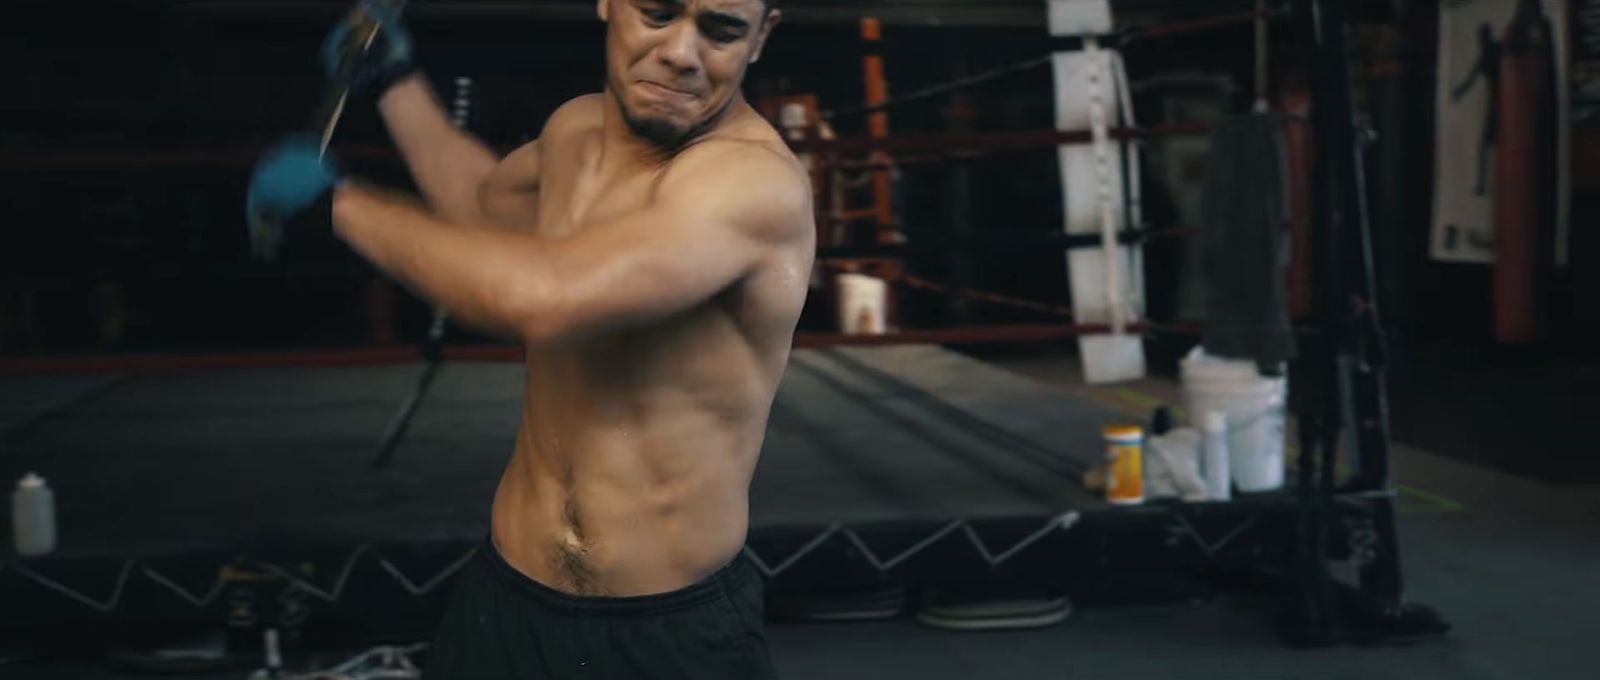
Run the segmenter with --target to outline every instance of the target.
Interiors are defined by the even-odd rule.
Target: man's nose
[[[702,67],[699,49],[700,37],[696,26],[691,21],[681,21],[671,28],[666,37],[664,42],[658,49],[658,56],[663,64],[680,74],[691,74],[699,71]]]

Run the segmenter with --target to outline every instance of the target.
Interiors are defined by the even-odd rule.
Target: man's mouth
[[[639,81],[646,89],[663,96],[674,98],[694,98],[698,96],[695,93],[675,88],[651,81]]]

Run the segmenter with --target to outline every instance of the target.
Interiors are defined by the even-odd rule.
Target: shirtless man
[[[460,321],[512,338],[526,346],[527,376],[518,442],[493,500],[492,537],[464,572],[437,636],[430,676],[450,680],[498,678],[671,678],[759,680],[775,676],[762,629],[762,582],[741,556],[748,525],[748,488],[811,275],[814,233],[807,175],[776,133],[744,100],[740,83],[781,16],[769,0],[597,0],[599,18],[607,24],[605,91],[572,100],[553,113],[537,140],[499,160],[484,144],[451,126],[438,100],[410,62],[409,38],[391,16],[362,64],[363,77],[427,202],[423,203],[340,176],[334,164],[318,161],[315,140],[290,139],[268,153],[256,170],[249,197],[257,211],[289,217],[308,210],[330,191],[335,233],[361,255]]]

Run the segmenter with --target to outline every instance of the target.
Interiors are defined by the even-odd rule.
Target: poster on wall
[[[1434,207],[1430,249],[1433,259],[1444,262],[1493,263],[1493,220],[1496,120],[1494,105],[1498,91],[1500,43],[1519,3],[1514,0],[1447,0],[1440,9]],[[1557,86],[1558,191],[1555,230],[1557,262],[1565,263],[1570,189],[1570,141],[1571,127],[1570,89]],[[1540,5],[1553,30],[1556,83],[1568,83],[1569,44],[1568,35],[1568,0],[1540,0]]]

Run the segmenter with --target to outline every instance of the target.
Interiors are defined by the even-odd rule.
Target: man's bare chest
[[[544,152],[543,164],[545,177],[542,183],[539,226],[539,233],[554,237],[571,235],[586,226],[607,221],[647,208],[654,198],[654,192],[660,173],[657,169],[619,171],[603,168],[598,151],[578,140],[550,145]]]

